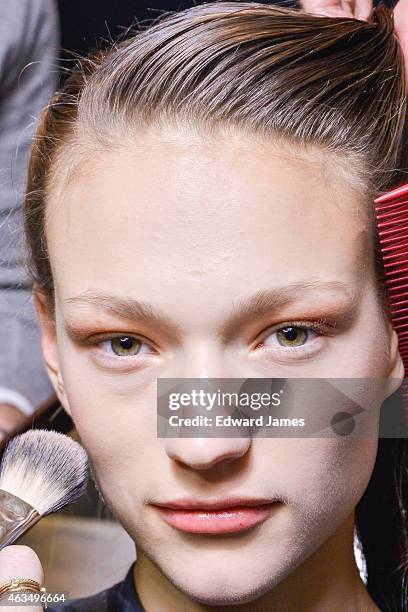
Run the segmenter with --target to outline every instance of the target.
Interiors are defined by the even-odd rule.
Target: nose
[[[240,438],[232,436],[228,438],[200,437],[178,438],[173,437],[163,439],[165,450],[169,458],[191,469],[204,471],[222,463],[226,464],[239,459],[247,453],[251,445],[251,438]],[[225,356],[216,344],[202,342],[201,338],[195,338],[186,348],[182,363],[177,363],[177,377],[186,378],[236,378],[247,374],[239,371],[239,364],[233,362]]]
[[[243,457],[248,451],[251,445],[251,438],[239,438],[233,437],[231,438],[171,438],[165,439],[165,450],[169,458],[182,464],[191,469],[204,471],[212,468],[222,463],[228,463]]]

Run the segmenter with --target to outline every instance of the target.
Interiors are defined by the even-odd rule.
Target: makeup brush
[[[30,430],[11,439],[6,446],[0,466],[0,550],[13,542],[36,523],[44,516],[54,512],[75,501],[85,492],[88,479],[88,457],[82,446],[64,434],[47,430]]]
[[[405,368],[406,376],[408,372],[408,182],[374,199],[376,222],[381,253],[384,269],[384,273],[392,322],[398,337],[399,352]],[[408,389],[407,378],[405,378],[401,387],[401,392],[403,401],[405,421],[408,429]]]

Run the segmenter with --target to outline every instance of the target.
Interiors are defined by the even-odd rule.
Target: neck
[[[369,596],[365,586],[360,577],[354,556],[353,545],[354,511],[327,540],[297,568],[270,591],[252,602],[230,606],[217,606],[217,612],[256,612],[270,612],[270,610],[302,610],[302,612],[343,612],[347,610],[351,612],[380,612],[378,608]],[[215,608],[194,601],[171,584],[156,565],[151,562],[142,552],[138,552],[138,557],[134,569],[134,581],[141,601],[146,612],[160,612],[164,609],[170,612],[210,612]]]

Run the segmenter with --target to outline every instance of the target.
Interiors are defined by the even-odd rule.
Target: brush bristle
[[[408,366],[408,306],[408,184],[384,194],[375,200],[375,209],[379,241],[383,263],[392,321],[399,337],[399,348],[404,361],[404,365]]]
[[[406,427],[408,431],[408,383],[407,379],[408,371],[408,184],[404,184],[382,195],[374,200],[376,221],[382,260],[392,323],[398,337],[399,352],[405,368],[405,378],[401,386],[401,390],[405,412]]]
[[[67,436],[58,432],[45,430],[30,430],[11,439],[5,449],[0,468],[0,489],[7,491],[23,500],[35,508],[41,516],[52,513],[73,502],[83,494],[86,488],[88,479],[88,457],[82,446]]]

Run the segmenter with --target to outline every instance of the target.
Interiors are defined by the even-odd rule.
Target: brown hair
[[[78,65],[44,111],[33,143],[24,213],[29,266],[33,280],[49,299],[50,312],[53,306],[53,283],[46,243],[44,210],[53,175],[63,166],[65,178],[74,171],[78,150],[84,155],[92,148],[117,146],[123,136],[151,125],[186,123],[192,129],[213,130],[219,125],[228,125],[253,134],[283,139],[303,148],[312,145],[337,153],[339,165],[348,166],[349,179],[360,180],[368,202],[377,193],[398,182],[407,166],[407,149],[403,147],[406,105],[403,58],[393,27],[392,13],[382,6],[376,10],[371,23],[353,19],[317,17],[289,9],[252,3],[219,2],[203,5],[166,16],[126,41],[88,57]]]
[[[246,2],[214,2],[165,16],[127,40],[92,55],[80,62],[44,111],[33,143],[24,213],[30,268],[33,280],[48,299],[49,309],[53,313],[53,283],[45,232],[45,205],[55,178],[63,174],[66,182],[92,148],[99,150],[120,145],[121,138],[136,134],[148,126],[183,126],[209,134],[219,126],[235,128],[251,135],[282,140],[306,151],[310,148],[332,152],[351,184],[363,193],[374,229],[371,203],[374,196],[402,181],[408,165],[406,141],[406,99],[402,52],[394,31],[392,11],[383,6],[376,8],[369,22],[348,18],[327,18],[285,8]],[[405,439],[398,448],[380,440],[382,448],[372,480],[357,511],[357,523],[367,561],[370,593],[377,602],[386,602],[391,591],[401,595],[404,582],[397,573],[398,591],[389,577],[407,566],[408,544],[406,540],[407,467]],[[391,506],[372,516],[376,495],[385,495]],[[384,520],[388,526],[387,542],[383,542],[376,532]],[[390,474],[398,464],[399,490]]]

